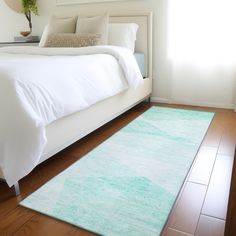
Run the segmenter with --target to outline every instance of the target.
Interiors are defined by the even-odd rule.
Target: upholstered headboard
[[[139,25],[139,29],[138,29],[136,45],[135,51],[138,52],[144,53],[146,58],[146,77],[148,77],[152,78],[152,13],[150,12],[145,12],[147,13],[131,14],[116,14],[118,15],[111,14],[110,17],[110,22],[113,23],[135,23]]]

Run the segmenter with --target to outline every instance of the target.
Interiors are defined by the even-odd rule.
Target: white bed
[[[137,23],[139,27],[136,44],[135,52],[140,52],[145,54],[146,61],[145,76],[143,83],[136,88],[129,88],[116,95],[112,96],[94,104],[87,108],[80,111],[57,120],[47,126],[46,131],[47,143],[41,156],[38,164],[44,161],[65,148],[88,134],[126,111],[140,102],[150,97],[152,90],[152,14],[150,13],[133,14],[129,15],[118,15],[110,16],[110,22],[121,23]],[[16,194],[19,194],[19,187],[18,182],[15,185]],[[0,178],[4,179],[4,177],[0,168]]]

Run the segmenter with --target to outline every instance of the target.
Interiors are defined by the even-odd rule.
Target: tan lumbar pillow
[[[100,40],[100,35],[96,34],[83,34],[63,33],[51,33],[53,34],[49,34],[45,43],[45,46],[43,47],[81,47],[94,46],[99,44]]]

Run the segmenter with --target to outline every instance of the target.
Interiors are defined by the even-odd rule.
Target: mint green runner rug
[[[96,233],[101,235],[114,236],[156,236],[160,234],[165,224],[172,207],[194,159],[201,143],[214,115],[213,113],[155,107],[152,107],[136,119],[60,174],[51,180],[20,203],[21,205]]]

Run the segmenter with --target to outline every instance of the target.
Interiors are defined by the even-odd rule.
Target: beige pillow
[[[81,33],[97,34],[101,35],[101,39],[100,44],[106,45],[108,41],[108,28],[109,16],[106,12],[106,14],[100,16],[90,17],[78,17],[76,28],[76,33],[82,34]]]
[[[80,34],[62,33],[56,34],[58,33],[51,33],[53,34],[49,34],[45,43],[45,47],[79,47],[94,46],[98,44],[100,39],[100,35],[96,34]]]
[[[39,44],[40,47],[44,47],[47,40],[48,35],[54,33],[75,33],[76,25],[77,21],[77,17],[67,17],[65,18],[52,16],[48,24],[45,28]]]

